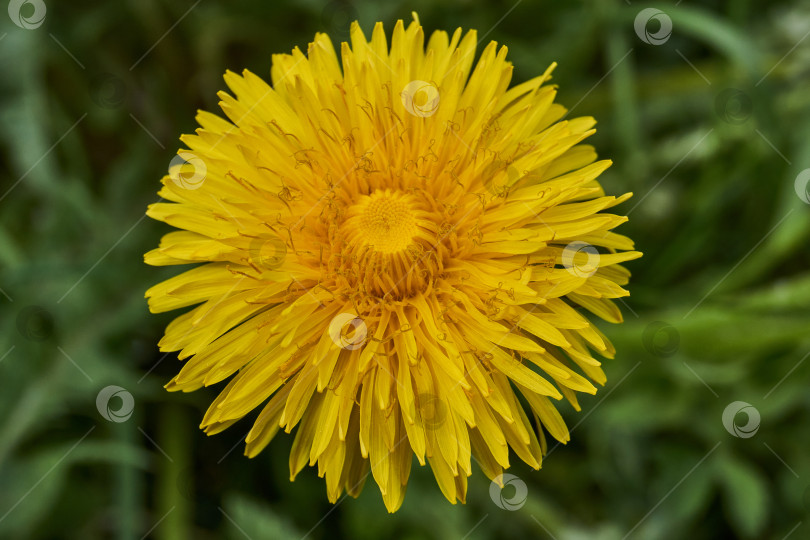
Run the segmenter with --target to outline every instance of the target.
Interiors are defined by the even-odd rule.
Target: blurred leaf
[[[60,445],[23,460],[16,460],[0,471],[0,483],[3,487],[0,494],[0,537],[9,538],[20,538],[30,536],[31,531],[46,514],[62,490],[69,468],[69,459],[54,468],[56,463],[72,445],[70,445]]]
[[[755,73],[759,65],[761,54],[744,33],[734,26],[703,7],[668,5],[662,9],[673,21],[673,31],[692,35],[712,45],[725,54],[738,65],[750,73]],[[633,20],[639,12],[639,8],[633,7],[624,7],[625,19]]]
[[[243,495],[234,493],[227,496],[225,500],[225,515],[227,522],[226,528],[230,530],[228,537],[236,538],[241,536],[258,539],[265,538],[276,540],[300,540],[303,534],[298,531],[284,518],[276,514],[270,506]]]
[[[725,507],[729,515],[729,522],[742,537],[755,537],[764,527],[768,513],[769,500],[768,491],[765,481],[759,473],[751,466],[730,456],[726,455],[725,459],[718,460],[716,469],[717,477],[723,488]]]

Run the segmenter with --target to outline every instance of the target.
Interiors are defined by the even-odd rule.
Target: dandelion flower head
[[[613,358],[614,348],[591,320],[622,321],[613,299],[625,296],[629,272],[619,264],[639,256],[630,239],[611,231],[627,218],[604,212],[631,196],[606,196],[597,178],[610,164],[581,142],[594,132],[592,117],[568,118],[549,82],[553,65],[542,75],[511,87],[512,69],[505,47],[489,42],[476,61],[477,32],[435,32],[427,39],[415,15],[412,23],[397,22],[390,39],[379,22],[368,40],[356,22],[338,53],[327,35],[317,34],[306,50],[272,56],[271,85],[249,71],[224,75],[231,93],[220,92],[223,117],[200,111],[197,133],[180,138],[186,147],[180,150],[148,215],[175,228],[144,259],[151,265],[199,264],[147,291],[151,312],[193,307],[170,323],[159,345],[162,351],[177,352],[184,365],[166,388],[189,393],[204,386],[224,385],[201,422],[207,434],[219,433],[249,415],[254,423],[246,439],[246,454],[254,458],[280,430],[295,434],[289,464],[292,479],[308,464],[316,467],[332,503],[345,491],[356,497],[370,472],[389,512],[402,505],[414,455],[419,465],[428,464],[447,500],[464,502],[474,463],[496,482],[515,457],[539,469],[550,437],[565,443],[570,436],[555,403],[564,399],[579,411],[578,392],[592,393],[607,380],[597,357]]]

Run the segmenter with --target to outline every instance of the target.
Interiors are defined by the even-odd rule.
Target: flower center
[[[437,218],[429,202],[418,194],[388,188],[375,190],[369,195],[359,195],[345,213],[331,247],[331,255],[326,268],[328,276],[342,283],[357,301],[362,297],[369,299],[401,299],[429,289],[436,275],[441,272],[443,249],[437,242]]]
[[[377,252],[389,254],[399,252],[407,248],[411,244],[417,228],[415,216],[407,201],[402,193],[387,190],[375,192],[365,200],[358,205],[364,207],[358,221],[359,228],[357,236],[361,243],[372,248]]]

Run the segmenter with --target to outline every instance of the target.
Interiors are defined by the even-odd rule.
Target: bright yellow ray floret
[[[427,42],[416,16],[411,24],[396,23],[390,43],[379,22],[368,41],[356,22],[338,56],[328,36],[318,33],[305,54],[273,55],[270,85],[252,73],[226,73],[225,80],[234,95],[219,93],[226,119],[200,111],[198,131],[180,138],[185,145],[159,192],[164,201],[149,206],[148,215],[175,227],[144,259],[151,265],[204,263],[147,290],[150,309],[157,313],[196,305],[169,325],[159,348],[176,352],[185,365],[166,388],[185,392],[229,380],[201,422],[208,434],[218,433],[260,407],[247,441],[246,455],[255,457],[279,431],[296,432],[289,463],[292,479],[309,463],[326,479],[328,499],[334,502],[344,490],[356,497],[370,471],[390,512],[402,504],[413,458],[429,466],[448,501],[464,501],[473,459],[491,480],[510,465],[510,451],[537,469],[547,448],[543,429],[562,443],[570,436],[553,400],[567,399],[578,411],[577,392],[593,393],[607,379],[593,353],[612,358],[615,350],[586,314],[619,323],[622,315],[611,299],[625,296],[629,273],[619,264],[640,256],[629,239],[611,231],[627,218],[603,212],[631,196],[607,197],[596,179],[610,164],[580,142],[593,133],[593,118],[564,119],[567,110],[554,102],[555,88],[546,84],[553,70],[509,89],[513,66],[506,60],[506,48],[489,43],[474,66],[477,32],[435,32]]]

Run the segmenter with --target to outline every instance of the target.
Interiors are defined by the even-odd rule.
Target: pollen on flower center
[[[429,290],[435,276],[440,273],[445,252],[437,235],[439,218],[431,208],[432,204],[424,193],[419,196],[403,190],[386,188],[374,190],[370,195],[358,195],[347,209],[339,230],[339,242],[332,246],[334,278],[344,282],[346,289],[370,299],[401,299]]]
[[[365,245],[372,247],[376,251],[382,253],[395,253],[406,249],[411,243],[416,231],[416,219],[412,210],[408,205],[401,193],[394,193],[386,190],[383,192],[377,191],[360,204],[364,207],[361,218],[359,236]]]

